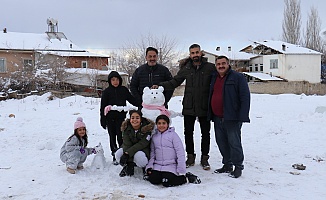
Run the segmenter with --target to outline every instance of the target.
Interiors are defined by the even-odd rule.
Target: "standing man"
[[[132,94],[138,101],[142,102],[143,89],[146,87],[152,87],[153,85],[157,85],[160,82],[167,81],[172,79],[172,76],[168,68],[162,65],[157,63],[158,55],[158,51],[157,49],[152,47],[148,47],[146,50],[146,59],[147,63],[138,67],[135,71],[132,77],[130,85],[130,89]],[[170,90],[168,91],[164,91],[163,93],[165,97],[165,107],[167,108],[168,103],[172,96],[174,90]]]
[[[229,59],[225,56],[218,56],[216,59],[216,70],[212,75],[210,89],[209,106],[210,104],[209,114],[209,118],[213,120],[214,124],[215,135],[216,141],[223,158],[222,161],[223,167],[214,171],[216,173],[230,173],[230,176],[236,178],[240,177],[244,168],[243,164],[244,156],[241,141],[241,128],[243,122],[250,122],[249,116],[250,102],[250,91],[246,79],[242,74],[232,70],[229,64]],[[233,164],[235,168],[233,172]]]
[[[207,62],[207,59],[203,57],[200,46],[197,44],[192,44],[189,48],[190,56],[180,67],[180,69],[177,74],[172,80],[160,83],[159,84],[167,90],[174,89],[180,85],[186,80],[186,82],[183,100],[183,108],[182,113],[184,116],[184,130],[186,151],[187,153],[186,167],[194,166],[196,155],[194,149],[194,142],[193,138],[195,121],[197,117],[199,122],[201,131],[201,159],[200,163],[204,170],[209,170],[210,166],[208,162],[210,146],[210,121],[207,117],[208,111],[209,86],[212,72],[215,71],[214,64]]]

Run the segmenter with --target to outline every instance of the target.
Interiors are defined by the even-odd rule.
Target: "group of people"
[[[147,63],[138,67],[133,74],[130,85],[130,91],[122,85],[122,79],[118,72],[112,71],[108,77],[109,87],[102,92],[100,112],[100,125],[108,131],[113,164],[123,166],[119,176],[133,176],[135,165],[144,169],[144,179],[149,181],[153,184],[161,184],[168,187],[183,184],[187,182],[200,183],[200,179],[185,169],[195,165],[196,157],[193,138],[195,121],[198,120],[201,132],[201,151],[200,164],[204,170],[210,170],[209,158],[211,121],[214,122],[215,139],[222,156],[222,167],[213,172],[218,173],[228,173],[232,177],[237,178],[242,175],[244,156],[241,141],[241,128],[243,122],[249,122],[250,93],[246,79],[242,74],[232,70],[227,56],[218,56],[215,61],[215,66],[205,58],[198,44],[194,44],[189,47],[189,58],[182,60],[178,73],[173,77],[167,67],[157,63],[158,57],[158,50],[150,46],[146,50],[146,59]],[[129,111],[129,118],[125,120],[127,112],[111,110],[112,106],[126,106],[126,101],[141,109],[143,88],[148,87],[153,89],[164,86],[165,106],[167,108],[175,88],[186,81],[182,104],[183,108],[185,146],[173,127],[170,127],[170,118],[164,115],[159,115],[154,122],[143,117],[140,109]],[[88,154],[97,153],[91,148],[86,148],[87,144],[86,126],[80,126],[84,122],[76,121],[74,133],[61,148],[61,160],[66,163],[68,172],[72,173],[81,168]]]

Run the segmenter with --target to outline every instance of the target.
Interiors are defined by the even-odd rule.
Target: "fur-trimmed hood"
[[[180,60],[179,61],[179,67],[180,69],[186,66],[188,62],[192,62],[191,58],[189,57],[185,57],[187,58],[184,58]],[[202,62],[207,62],[208,60],[208,58],[203,56],[205,55],[203,51],[202,54],[201,58]]]
[[[141,127],[141,132],[146,133],[146,132],[150,132],[154,129],[155,123],[152,121],[146,118],[142,118]],[[121,131],[124,132],[128,127],[132,128],[132,126],[130,122],[130,119],[128,119],[124,121],[121,126]]]

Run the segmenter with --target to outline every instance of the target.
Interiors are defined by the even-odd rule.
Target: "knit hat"
[[[74,130],[79,128],[84,127],[86,128],[86,126],[84,122],[83,123],[83,118],[82,117],[78,117],[75,123],[74,124]]]

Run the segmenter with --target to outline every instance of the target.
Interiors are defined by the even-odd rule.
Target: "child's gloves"
[[[126,165],[129,158],[129,155],[125,153],[121,156],[120,161],[121,162],[119,162],[121,166],[125,166]]]
[[[91,151],[94,155],[95,154],[97,153],[94,147]]]
[[[81,154],[84,154],[86,152],[84,148],[82,146],[80,149]]]
[[[112,107],[113,106],[109,105],[105,107],[104,110],[104,115],[106,116],[109,111],[110,111]]]

